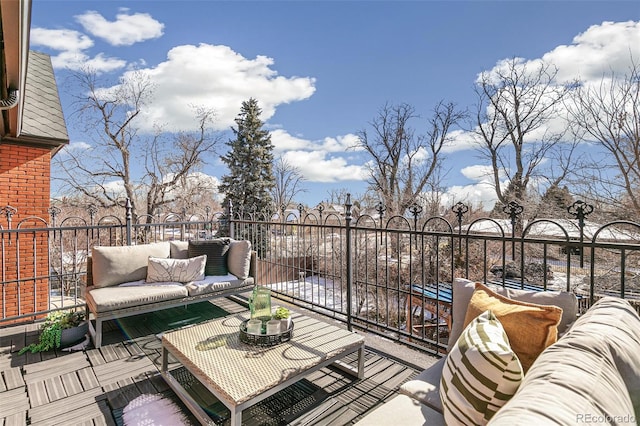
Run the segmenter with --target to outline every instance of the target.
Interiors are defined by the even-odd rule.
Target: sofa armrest
[[[92,287],[93,285],[93,265],[92,256],[88,255],[86,261],[86,277],[85,281],[86,287]]]
[[[254,279],[254,283],[257,284],[255,281],[257,277],[257,252],[253,250],[251,252],[251,256],[249,273],[249,277],[253,277]]]

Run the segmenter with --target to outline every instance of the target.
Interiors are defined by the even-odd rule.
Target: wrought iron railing
[[[454,205],[450,221],[444,217],[423,217],[420,207],[412,206],[406,216],[383,217],[384,206],[380,205],[372,214],[355,214],[349,200],[341,209],[319,208],[307,212],[301,206],[293,213],[284,209],[273,216],[239,210],[190,217],[185,212],[157,217],[141,217],[133,223],[129,206],[119,215],[107,215],[96,220],[96,210],[92,209],[88,218],[73,216],[60,220],[60,210],[53,210],[48,222],[41,218],[27,218],[13,224],[8,216],[5,227],[0,226],[2,305],[0,325],[39,317],[52,310],[84,306],[85,263],[92,246],[100,245],[122,245],[174,239],[208,239],[224,233],[239,239],[250,239],[258,254],[257,282],[270,287],[275,295],[290,302],[346,322],[349,327],[358,327],[434,352],[444,349],[447,333],[446,319],[451,309],[451,282],[460,277],[512,287],[571,291],[577,294],[583,311],[602,295],[616,295],[640,304],[640,224],[622,221],[596,226],[585,220],[590,206],[579,202],[569,207],[576,219],[542,219],[526,223],[519,218],[523,210],[513,203],[505,208],[507,219],[478,219],[467,222],[468,209],[462,204]]]

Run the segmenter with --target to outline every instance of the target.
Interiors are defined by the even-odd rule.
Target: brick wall
[[[11,206],[17,210],[12,218],[11,228],[16,229],[21,221],[20,229],[41,228],[46,226],[45,221],[26,219],[32,216],[38,217],[48,221],[50,193],[50,166],[51,154],[49,149],[9,144],[0,144],[0,208]],[[0,282],[4,278],[4,299],[0,301],[0,319],[30,312],[48,309],[48,265],[49,261],[48,256],[47,234],[43,232],[29,232],[21,235],[3,233],[0,242],[0,251],[4,250],[4,265],[0,264]],[[9,226],[6,215],[0,215],[0,226],[6,230]]]

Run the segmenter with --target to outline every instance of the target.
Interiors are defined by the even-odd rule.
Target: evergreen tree
[[[572,216],[568,213],[567,208],[573,204],[574,200],[570,192],[566,186],[562,187],[562,188],[555,184],[548,188],[542,198],[540,205],[540,217],[553,218],[572,218]]]
[[[221,159],[229,167],[229,174],[222,177],[218,191],[225,194],[225,206],[231,201],[236,217],[239,213],[244,217],[255,211],[258,215],[256,219],[261,220],[269,220],[275,210],[271,192],[275,186],[275,177],[273,171],[274,155],[269,132],[263,129],[263,123],[259,118],[261,111],[256,100],[252,98],[242,103],[240,114],[235,120],[237,128],[232,128],[236,138],[227,142],[230,151]],[[264,256],[266,249],[266,240],[269,233],[268,226],[261,224],[254,226],[237,230],[234,235],[236,239],[246,239],[250,241],[260,257]],[[228,229],[221,229],[221,234],[228,234]]]
[[[237,127],[232,129],[235,135],[235,139],[228,141],[229,152],[221,159],[229,167],[229,174],[222,177],[219,191],[225,194],[225,205],[231,200],[235,213],[239,211],[265,213],[268,219],[274,211],[274,205],[271,195],[271,191],[275,186],[275,178],[273,172],[273,148],[269,132],[263,129],[263,123],[259,118],[261,111],[256,100],[252,98],[242,103],[240,114],[235,120]]]

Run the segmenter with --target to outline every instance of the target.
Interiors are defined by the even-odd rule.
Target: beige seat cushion
[[[249,285],[253,283],[253,279],[241,280],[237,279],[234,275],[230,274],[226,276],[205,276],[204,280],[188,282],[185,286],[188,292],[189,296],[196,296],[215,292],[221,290],[241,287],[245,285]]]
[[[164,258],[168,258],[170,254],[170,246],[168,242],[159,242],[157,243],[129,246],[103,246],[93,247],[92,252],[92,282],[94,287],[105,287],[145,279],[147,274],[148,257]]]
[[[354,425],[361,426],[385,426],[389,425],[406,426],[446,426],[442,414],[415,400],[406,395],[400,394],[369,413]]]
[[[177,283],[169,283],[161,285],[155,284],[145,284],[144,281],[138,281],[136,285],[114,286],[99,288],[91,288],[87,293],[87,298],[92,300],[98,312],[107,312],[125,308],[141,306],[157,302],[179,299],[187,297],[188,293],[184,285]]]
[[[562,316],[558,328],[558,333],[561,334],[566,331],[568,325],[575,321],[578,311],[578,305],[576,295],[569,292],[547,291],[539,291],[516,290],[490,285],[486,286],[497,293],[515,300],[545,305],[553,305],[562,308]],[[452,327],[448,341],[451,345],[456,342],[464,328],[464,321],[466,314],[467,307],[475,289],[475,282],[461,278],[455,278],[452,286],[453,298]]]
[[[607,297],[599,301],[585,314],[579,318],[568,333],[542,353],[529,371],[516,394],[490,421],[490,425],[530,424],[535,425],[558,424],[624,424],[635,425],[640,412],[640,319],[628,303],[621,299]]]

